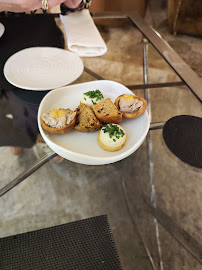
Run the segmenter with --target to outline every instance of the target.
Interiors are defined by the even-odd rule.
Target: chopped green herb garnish
[[[119,139],[121,135],[122,138],[125,134],[123,130],[119,128],[116,124],[106,124],[108,125],[104,125],[102,129],[104,133],[108,132],[109,133],[109,137],[112,138],[112,136],[116,136],[117,139]],[[114,138],[113,141],[116,141]]]
[[[83,99],[86,100],[86,98]]]
[[[92,100],[91,100],[94,105],[97,104],[97,103]]]
[[[89,91],[83,94],[90,97],[89,98],[93,99],[96,98],[96,101],[100,100],[104,98],[102,93],[98,90],[94,90],[96,91]]]

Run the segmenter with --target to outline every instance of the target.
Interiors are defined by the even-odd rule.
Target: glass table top
[[[60,163],[49,161],[22,182],[0,198],[0,237],[7,236],[48,227],[99,215],[107,214],[120,258],[123,269],[201,269],[202,258],[200,249],[202,241],[201,213],[202,209],[200,201],[202,195],[201,184],[202,175],[200,169],[184,163],[171,153],[163,140],[162,129],[163,125],[171,118],[178,115],[189,115],[201,117],[202,109],[200,101],[180,78],[151,44],[146,42],[146,48],[142,39],[142,34],[128,18],[118,18],[99,16],[95,16],[94,20],[107,46],[108,50],[106,54],[100,57],[82,58],[85,67],[83,73],[73,84],[103,79],[119,82],[131,89],[136,95],[148,98],[151,112],[151,123],[157,123],[157,129],[151,129],[147,138],[138,150],[128,157],[118,162],[112,164],[99,166],[88,166],[64,160]],[[51,27],[42,24],[40,30],[33,27],[30,17],[41,20],[41,15],[26,15],[14,16],[0,17],[0,21],[11,28],[0,39],[1,74],[0,91],[0,104],[1,108],[0,125],[1,129],[0,138],[0,189],[25,172],[50,151],[41,141],[37,123],[37,115],[39,104],[48,91],[27,91],[12,86],[3,79],[3,65],[10,54],[33,43],[33,46],[49,46],[64,47],[67,49],[62,25],[58,17],[49,15],[43,17]],[[150,85],[145,91],[143,71],[144,47],[148,52],[148,75],[145,81]],[[11,35],[25,20],[35,30],[30,33],[27,28],[19,28],[19,39]],[[20,147],[20,155],[14,155],[12,147]],[[58,39],[53,41],[53,34]],[[50,30],[54,28],[54,34]]]

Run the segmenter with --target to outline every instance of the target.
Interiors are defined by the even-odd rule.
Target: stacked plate
[[[77,79],[82,73],[84,68],[83,63],[79,56],[71,52],[62,49],[51,47],[34,47],[25,49],[16,53],[9,58],[5,64],[4,69],[4,74],[7,80],[12,84],[22,89],[40,91],[45,90],[49,90],[60,87],[64,86],[71,83]]]
[[[1,22],[0,24],[0,37],[4,34],[5,28],[3,24]]]

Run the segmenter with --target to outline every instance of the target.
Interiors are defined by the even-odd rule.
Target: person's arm
[[[36,10],[42,8],[42,0],[0,0],[0,12],[4,11],[11,12],[24,12]],[[48,4],[49,8],[53,7],[60,4],[64,2],[64,0],[48,0]],[[77,0],[69,0],[73,2]]]

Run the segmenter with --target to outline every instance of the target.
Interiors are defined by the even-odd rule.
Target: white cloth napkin
[[[69,50],[78,54],[79,56],[86,57],[100,56],[106,53],[107,49],[106,45],[93,21],[88,9],[83,9],[82,11],[78,11],[70,13],[67,15],[60,15],[61,20],[64,25],[66,35],[67,39],[67,45]]]

